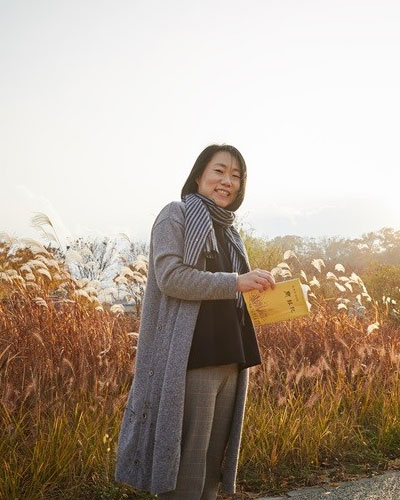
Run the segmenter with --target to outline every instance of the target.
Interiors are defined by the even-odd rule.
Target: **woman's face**
[[[211,160],[207,165],[200,176],[196,180],[198,187],[198,193],[203,195],[211,199],[220,207],[224,208],[228,206],[235,200],[241,185],[241,169],[236,159],[229,152],[221,151],[214,154]]]

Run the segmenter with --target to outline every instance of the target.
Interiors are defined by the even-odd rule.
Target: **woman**
[[[182,190],[182,201],[170,203],[161,210],[154,223],[151,235],[148,278],[143,305],[137,353],[135,374],[124,413],[118,444],[115,478],[136,488],[150,491],[163,500],[216,500],[220,480],[224,491],[234,494],[239,449],[248,382],[248,367],[260,364],[260,357],[254,331],[241,292],[257,289],[261,291],[274,286],[273,276],[267,271],[258,269],[250,271],[246,251],[239,235],[233,226],[234,212],[243,202],[247,175],[245,162],[238,149],[228,145],[210,145],[199,155]]]

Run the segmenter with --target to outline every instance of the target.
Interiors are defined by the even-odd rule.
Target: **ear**
[[[199,182],[200,176],[198,176],[195,180],[195,181],[198,186]]]

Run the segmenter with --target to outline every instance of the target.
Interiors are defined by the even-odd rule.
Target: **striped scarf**
[[[183,200],[186,206],[185,217],[184,252],[183,263],[194,267],[203,251],[208,258],[215,258],[218,251],[218,247],[215,233],[212,220],[223,226],[227,239],[230,257],[233,271],[239,274],[250,271],[242,239],[239,234],[232,224],[235,218],[235,213],[218,206],[214,201],[198,193],[192,193],[184,196]],[[241,310],[242,322],[244,325],[244,303],[242,293],[237,290],[236,297],[236,305]]]

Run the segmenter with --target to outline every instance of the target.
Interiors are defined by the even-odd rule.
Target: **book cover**
[[[275,288],[266,290],[261,292],[254,290],[242,293],[247,306],[249,314],[255,326],[260,326],[274,322],[278,322],[305,316],[309,314],[309,308],[299,278],[289,280],[276,283]]]

